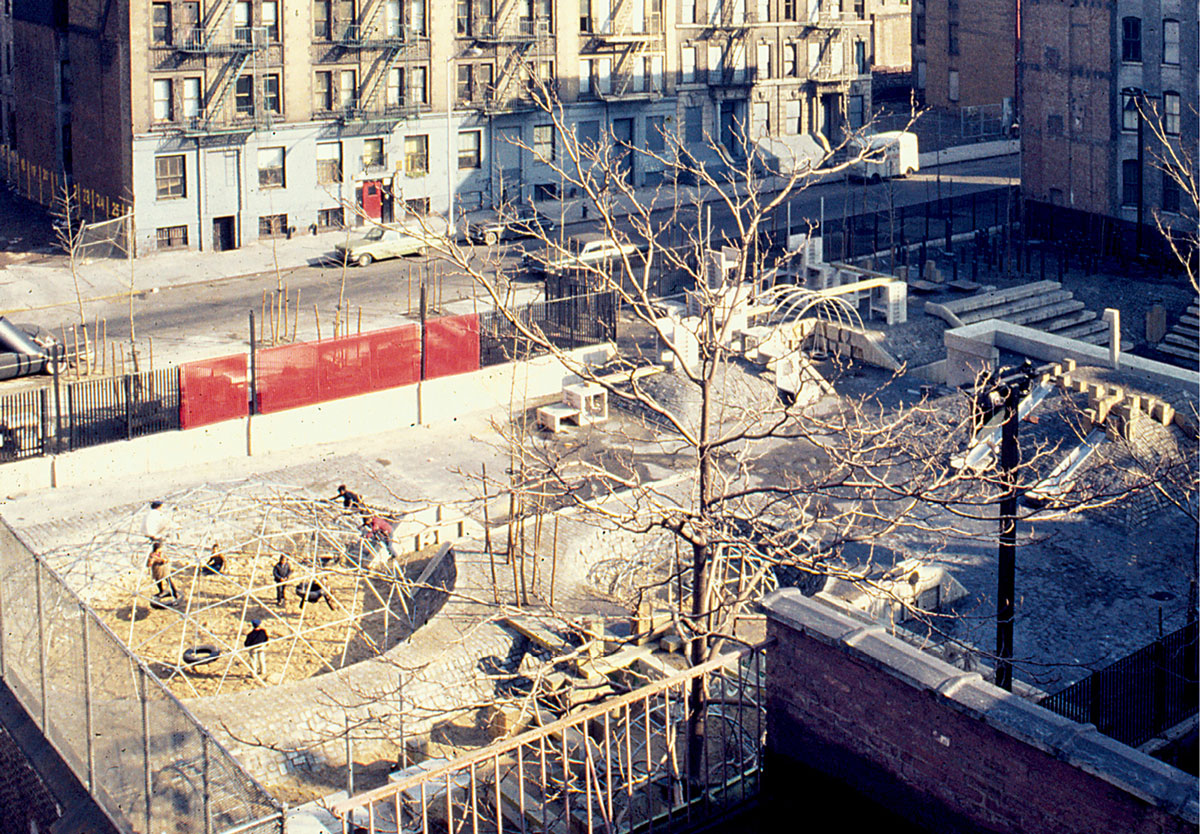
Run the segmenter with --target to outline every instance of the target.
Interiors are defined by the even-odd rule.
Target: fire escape
[[[247,133],[270,126],[270,115],[262,102],[263,76],[268,64],[268,33],[266,28],[249,25],[229,26],[229,13],[234,4],[233,0],[219,0],[210,6],[206,17],[200,25],[183,29],[174,40],[175,50],[203,61],[208,81],[198,113],[186,117],[182,124],[184,132],[190,135],[222,133]],[[230,99],[236,95],[239,79],[246,77],[251,85],[247,100],[236,100],[231,107]]]
[[[747,95],[746,87],[753,85],[753,75],[747,68],[748,43],[750,39],[750,30],[745,18],[745,2],[723,2],[719,0],[707,0],[710,4],[707,33],[707,42],[711,45],[722,45],[720,67],[708,66],[708,82],[710,95],[715,99],[723,99],[731,96],[741,98]]]
[[[403,19],[394,19],[382,11],[387,5],[386,0],[366,0],[356,23],[345,27],[339,34],[335,45],[341,50],[355,52],[359,55],[360,78],[355,101],[342,103],[340,119],[344,122],[393,122],[416,116],[420,111],[425,93],[419,94],[413,80],[413,70],[428,53],[428,39],[424,32],[424,25],[414,25],[410,4],[400,3]],[[390,71],[400,70],[399,85],[393,87],[393,96],[388,96],[388,78]]]
[[[534,4],[524,0],[520,14],[515,13],[520,0],[499,0],[499,4],[490,19],[477,22],[473,36],[476,41],[495,50],[497,58],[497,73],[490,90],[483,91],[482,102],[484,112],[491,114],[507,113],[535,108],[537,101],[535,91],[540,81],[552,89],[555,80],[541,73],[544,65],[554,60],[555,50],[551,20],[539,15]]]
[[[612,60],[609,89],[596,89],[597,96],[606,100],[643,98],[649,99],[662,97],[664,81],[666,40],[662,4],[653,0],[641,0],[636,4],[641,14],[635,13],[635,0],[614,0],[606,18],[594,17],[591,22],[587,55]]]

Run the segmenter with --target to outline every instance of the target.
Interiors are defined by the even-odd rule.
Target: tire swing
[[[303,602],[314,603],[321,601],[324,595],[324,591],[321,585],[314,580],[311,581],[298,583],[295,588],[295,593]]]
[[[159,610],[176,610],[183,598],[180,596],[164,596],[154,595],[149,598],[149,604],[151,608]]]
[[[220,650],[213,646],[205,644],[206,645],[198,645],[185,650],[182,655],[183,662],[185,666],[191,667],[203,665],[217,660],[220,655]]]

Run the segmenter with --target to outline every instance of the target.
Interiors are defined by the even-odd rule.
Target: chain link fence
[[[284,815],[281,807],[97,617],[4,523],[0,521],[0,674],[27,712],[118,830],[132,834],[219,834],[233,830],[255,834],[284,831]],[[146,616],[147,610],[131,607],[129,617]]]

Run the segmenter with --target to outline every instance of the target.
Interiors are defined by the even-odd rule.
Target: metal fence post
[[[40,454],[44,456],[47,452],[49,429],[49,393],[48,389],[43,388],[38,391],[39,397],[39,423],[40,445]]]
[[[126,439],[132,439],[133,435],[133,392],[132,377],[128,374],[123,376],[122,387],[125,403],[125,417]]]
[[[138,665],[142,725],[144,768],[145,818],[145,832],[152,832],[152,781],[150,751],[150,732],[147,681],[145,666]]]
[[[202,754],[202,790],[204,821],[204,834],[212,834],[212,816],[210,786],[210,766],[209,737],[207,733],[201,732]]]
[[[40,561],[35,559],[35,581],[36,605],[38,632],[38,652],[41,710],[41,721],[40,728],[43,734],[47,736],[47,718],[48,712],[46,700],[45,644],[44,635],[44,619],[42,585],[41,565]]]
[[[82,648],[84,671],[84,689],[85,711],[87,783],[89,792],[93,797],[96,793],[95,774],[95,760],[92,697],[92,680],[90,658],[90,640],[89,633],[87,612],[81,602],[80,609],[82,628]]]

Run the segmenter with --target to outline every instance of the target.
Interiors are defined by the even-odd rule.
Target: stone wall
[[[1199,810],[1196,779],[1100,734],[1090,725],[1080,725],[984,682],[978,673],[965,673],[831,607],[786,588],[767,598],[768,636],[773,639],[768,666],[769,801],[796,804],[796,784],[836,784],[866,795],[909,823],[936,832],[1050,832],[1087,834],[1196,831]]]

